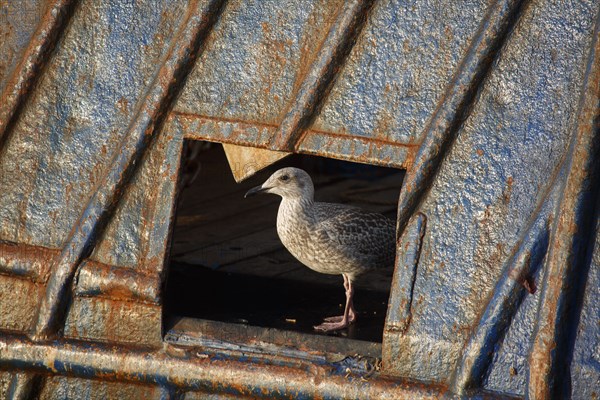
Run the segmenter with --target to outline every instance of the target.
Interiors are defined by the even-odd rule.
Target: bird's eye
[[[289,176],[288,175],[284,175],[280,177],[280,180],[283,181],[287,181],[289,180]]]

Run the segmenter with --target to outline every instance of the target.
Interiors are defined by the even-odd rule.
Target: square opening
[[[396,219],[398,197],[405,171],[312,156],[294,154],[283,159],[244,181],[235,183],[222,146],[216,143],[186,141],[180,177],[180,190],[173,234],[165,300],[165,327],[168,340],[207,341],[250,342],[257,337],[276,344],[332,352],[379,356],[393,270],[361,276],[356,283],[354,301],[358,320],[343,330],[327,333],[316,332],[312,327],[322,322],[324,317],[343,314],[345,298],[342,276],[322,274],[311,270],[293,257],[285,248],[277,235],[276,219],[281,197],[267,194],[244,199],[244,195],[250,188],[262,184],[275,170],[290,166],[301,168],[309,173],[315,185],[315,201],[349,204]],[[186,159],[185,153],[198,155]],[[184,186],[195,175],[193,182]]]

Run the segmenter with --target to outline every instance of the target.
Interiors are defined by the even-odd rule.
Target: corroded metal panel
[[[96,187],[114,152],[118,151],[120,142],[146,91],[167,48],[164,44],[175,34],[180,15],[185,9],[185,2],[137,3],[83,1],[80,6],[30,100],[24,107],[22,115],[7,139],[0,165],[0,185],[3,189],[0,198],[1,235],[4,240],[48,247],[60,247],[83,211],[83,207]]]
[[[7,398],[10,382],[12,377],[11,373],[5,371],[1,371],[0,374],[0,396],[3,398]]]
[[[133,344],[134,345],[160,346],[161,342],[162,312],[161,306],[123,300],[112,300],[100,297],[77,296],[73,301],[65,324],[65,337]]]
[[[31,330],[35,324],[39,302],[42,298],[44,289],[43,285],[23,279],[6,276],[0,278],[0,306],[3,311],[0,315],[0,328],[12,331],[18,331],[25,332]]]
[[[182,142],[182,136],[179,132],[166,129],[150,149],[127,191],[125,192],[103,234],[99,239],[94,251],[90,256],[90,260],[110,265],[131,268],[142,274],[160,276],[168,243],[176,189]]]
[[[600,372],[598,196],[600,5],[597,0],[568,3],[556,1],[483,0],[406,2],[391,0],[349,0],[245,1],[231,0],[125,1],[58,0],[42,2],[1,3],[0,122],[0,367],[0,394],[15,398],[122,397],[168,398],[301,397],[438,398],[445,395],[548,398],[571,394],[575,399],[594,398],[600,394]],[[187,336],[205,340],[200,348],[174,334],[162,335],[162,291],[183,137],[289,152],[299,152],[409,169],[399,198],[397,264],[382,348],[383,370],[365,370],[357,357],[303,345],[290,350],[290,334],[249,329],[245,338],[201,327]],[[254,151],[231,150],[232,165],[253,162]],[[269,163],[284,153],[260,153]]]
[[[84,379],[55,376],[47,379],[43,389],[40,393],[38,398],[41,400],[76,399],[96,400],[117,399],[141,399],[154,400],[165,399],[165,392],[160,387],[154,386],[137,385],[115,382],[104,382],[96,380],[88,380]]]
[[[327,146],[327,137],[324,133],[369,139],[376,143],[393,144],[409,148],[420,143],[427,123],[444,97],[447,86],[454,84],[453,77],[459,65],[467,56],[471,42],[481,25],[490,16],[485,13],[494,2],[488,0],[447,2],[438,1],[408,2],[389,0],[376,3],[363,30],[311,129],[322,134],[309,135],[300,145],[300,149],[313,152],[318,151],[323,147],[334,149],[333,145]],[[369,157],[397,166],[398,157],[387,157],[374,151]],[[360,158],[361,149],[356,147],[354,157]],[[411,165],[406,159],[403,167]]]
[[[19,2],[7,1],[0,3],[0,38],[2,38],[0,46],[0,53],[2,56],[0,59],[0,94],[4,91],[8,80],[17,68],[23,54],[28,46],[41,19],[48,3],[40,0],[24,0]]]
[[[341,399],[356,398],[381,399],[385,400],[436,399],[444,395],[444,389],[438,386],[404,382],[366,370],[362,363],[353,362],[352,356],[336,361],[322,360],[313,362],[307,358],[278,357],[271,359],[263,355],[234,352],[215,353],[181,343],[175,344],[166,343],[163,349],[152,350],[96,343],[92,346],[86,343],[67,341],[54,341],[43,344],[30,342],[25,338],[4,334],[0,339],[0,348],[4,348],[0,362],[0,368],[14,368],[20,366],[46,373],[70,374],[80,378],[98,378],[113,381],[180,387],[180,392],[191,391],[222,392],[254,398],[337,398]]]
[[[577,111],[584,89],[585,75],[591,63],[590,56],[597,33],[598,3],[589,1],[575,5],[551,2],[532,3],[525,7],[521,16],[484,83],[478,99],[439,171],[431,188],[419,210],[427,216],[428,224],[414,288],[411,325],[400,341],[395,368],[404,376],[439,382],[449,382],[464,345],[482,313],[482,305],[495,294],[493,290],[502,273],[502,261],[508,258],[523,233],[546,201],[552,202],[550,208],[557,206],[556,197],[547,197],[550,188],[557,185],[560,190],[565,175],[559,172],[577,126]],[[526,374],[528,345],[536,310],[530,306],[527,318],[514,320],[512,330],[518,335],[522,353],[513,354],[502,367],[504,377],[513,367],[518,375]],[[507,381],[492,381],[495,389],[511,391]],[[540,292],[527,296],[524,304],[537,301]],[[525,388],[521,385],[515,394],[524,395]]]
[[[180,37],[180,13],[187,10],[187,2],[139,3],[135,4],[82,2],[78,8],[39,81],[37,89],[24,107],[17,121],[5,135],[6,140],[0,165],[0,180],[3,188],[0,212],[3,218],[2,239],[15,243],[54,248],[62,246],[102,179],[115,154],[121,152],[126,129],[139,114],[139,109],[169,48],[166,44]],[[145,167],[136,177],[115,218],[97,244],[93,259],[115,267],[130,267],[141,271],[143,278],[149,269],[153,274],[149,286],[160,287],[162,265],[167,244],[173,201],[160,201],[161,196],[173,200],[181,140],[165,135],[162,142],[144,162]],[[2,298],[16,306],[8,317],[5,327],[31,330],[43,285],[8,278],[3,284],[13,286],[18,283],[22,291],[10,291],[15,295]],[[137,329],[138,339],[156,343],[160,336],[160,313],[153,304],[146,313],[153,315],[143,326],[152,326],[154,334],[146,335],[150,331]],[[93,316],[87,314],[91,323],[100,319],[113,321],[110,310],[98,305],[95,309],[105,311]],[[79,318],[79,329],[96,334],[98,338],[108,339],[98,324],[84,330],[85,319]],[[55,254],[43,261],[47,269],[60,254]],[[114,326],[104,325],[104,331],[113,333],[123,331]],[[156,193],[153,201],[148,202],[149,187]],[[121,312],[121,318],[133,317]],[[130,299],[120,299],[126,305]],[[42,276],[41,284],[49,277]],[[116,334],[111,339],[120,340]]]
[[[571,373],[573,393],[573,398],[590,399],[600,397],[600,325],[597,321],[600,321],[600,235],[596,240],[588,278],[583,295],[583,305],[577,328],[577,336],[574,343],[573,360]]]
[[[326,24],[316,33],[310,30],[315,26],[308,22],[301,33],[290,27],[289,19],[305,18],[307,6],[296,1],[292,8],[285,3],[278,5],[286,12],[264,15],[247,1],[238,11],[237,4],[226,9],[224,17],[209,46],[218,50],[219,54],[207,53],[191,77],[193,83],[185,90],[175,109],[187,136],[237,144],[323,155],[388,166],[407,167],[412,164],[415,151],[443,103],[457,101],[452,94],[453,88],[464,84],[455,80],[465,65],[469,66],[466,74],[469,80],[478,69],[470,62],[479,63],[500,33],[491,30],[480,49],[472,48],[477,36],[489,26],[501,25],[519,3],[510,1],[500,4],[484,1],[447,4],[435,1],[416,5],[382,0],[372,7],[346,61],[338,57],[330,67],[340,71],[334,79],[318,67],[318,58],[336,51],[335,42],[328,37],[322,46],[300,46],[296,43],[312,33],[311,43],[320,44],[328,26],[331,30],[328,36],[335,37],[336,19],[353,10],[341,9],[336,13],[316,7],[320,14],[330,15],[328,19],[321,16],[315,20]],[[309,115],[302,134],[290,134],[293,139],[287,140],[289,118],[296,110],[290,102],[302,102],[305,97],[296,94],[302,84],[321,72],[321,80],[331,79],[331,92],[314,88],[312,94],[316,109],[313,124]],[[286,63],[278,63],[281,49],[279,43],[288,43]],[[263,22],[267,25],[279,24],[278,30],[253,29]],[[240,49],[230,57],[231,48]],[[258,85],[266,90],[251,90]],[[244,28],[239,27],[241,21],[247,22]],[[287,16],[288,20],[281,21],[281,15]]]
[[[279,123],[289,104],[300,85],[308,67],[314,59],[342,5],[342,1],[307,0],[291,1],[246,1],[234,0],[228,2],[219,21],[214,28],[204,53],[199,60],[174,111],[219,120],[229,120],[270,125]],[[255,138],[249,138],[247,143],[255,144]]]

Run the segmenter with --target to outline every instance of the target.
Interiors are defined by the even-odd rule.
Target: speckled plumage
[[[258,193],[273,193],[282,197],[277,217],[277,232],[282,242],[291,254],[306,266],[318,272],[329,274],[342,274],[347,298],[344,316],[330,318],[315,328],[327,331],[341,329],[356,319],[352,301],[353,289],[352,282],[360,275],[370,270],[381,270],[393,268],[395,253],[395,225],[394,221],[378,213],[367,212],[355,207],[339,204],[314,202],[314,187],[310,176],[303,170],[296,168],[285,168],[277,171],[262,185],[250,190],[247,195]]]
[[[380,214],[366,212],[358,208],[339,204],[314,202],[308,199],[297,200],[284,198],[280,206],[277,219],[277,231],[282,242],[291,254],[308,267],[320,273],[333,274],[347,274],[351,281],[361,274],[370,270],[392,268],[395,254],[394,237],[395,226],[392,220]]]

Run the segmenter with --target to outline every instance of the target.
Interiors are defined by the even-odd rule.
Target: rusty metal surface
[[[60,48],[55,51],[38,83],[35,93],[24,106],[21,116],[12,129],[4,134],[8,136],[0,167],[0,181],[3,191],[0,213],[3,219],[2,232],[3,239],[29,243],[52,248],[61,246],[77,220],[94,188],[100,183],[102,172],[110,162],[111,155],[117,151],[124,134],[122,127],[129,125],[164,50],[163,39],[153,47],[138,45],[142,38],[148,40],[158,34],[167,37],[174,34],[174,17],[167,13],[164,20],[160,8],[142,4],[135,8],[119,4],[83,2],[62,38]],[[142,16],[149,21],[156,20],[151,24],[135,24]],[[175,4],[169,1],[169,10],[176,11]],[[115,30],[117,21],[122,24],[122,30]]]
[[[219,348],[230,353],[239,352],[248,355],[252,354],[257,357],[274,356],[284,356],[321,363],[334,358],[344,358],[346,354],[359,355],[373,364],[381,357],[382,351],[379,343],[335,337],[320,336],[271,328],[265,328],[241,324],[186,318],[176,318],[175,321],[167,321],[168,326],[172,326],[165,334],[165,342],[176,345],[181,345],[201,347]]]
[[[470,110],[483,79],[488,72],[490,66],[500,47],[504,42],[508,33],[517,20],[522,6],[522,1],[497,1],[489,7],[479,27],[473,35],[469,46],[441,100],[427,121],[421,139],[421,143],[414,157],[414,162],[408,173],[399,199],[397,228],[400,235],[409,219],[429,189],[432,181],[438,172],[441,161],[452,145],[464,119]]]
[[[571,365],[572,387],[572,399],[591,399],[600,396],[600,390],[599,386],[600,378],[600,324],[597,323],[600,319],[600,235],[597,235],[591,263],[589,270],[587,283],[583,292],[583,299],[582,308],[577,327],[578,334],[574,341],[573,356],[573,361]],[[600,229],[600,222],[596,217],[596,230]]]
[[[28,280],[10,276],[2,276],[0,279],[0,305],[3,311],[0,315],[0,326],[2,330],[25,332],[30,330],[34,327],[39,303],[43,295],[44,289],[43,285]]]
[[[161,284],[160,276],[156,274],[149,275],[145,275],[129,268],[109,266],[95,262],[86,261],[81,264],[77,277],[77,281],[74,296],[91,297],[101,296],[116,299],[133,299],[154,304],[160,304],[159,292]]]
[[[47,280],[51,266],[51,260],[59,254],[58,250],[44,248],[37,246],[31,246],[20,243],[0,242],[0,274],[4,274],[12,276],[16,276],[29,279],[36,282],[44,282]]]
[[[8,392],[13,373],[5,371],[0,371],[0,395],[3,399],[8,397]]]
[[[206,50],[200,58],[196,67],[189,77],[189,82],[175,107],[175,111],[220,120],[275,125],[279,123],[301,85],[311,63],[317,57],[318,51],[344,2],[340,1],[307,0],[291,1],[254,1],[231,0],[227,4],[208,41]],[[257,138],[254,134],[245,143],[266,145],[270,137]],[[229,135],[225,129],[221,134],[214,132],[215,138]]]
[[[396,334],[399,332],[404,333],[410,323],[411,315],[411,304],[413,297],[413,292],[422,245],[426,224],[426,217],[419,213],[414,217],[414,221],[410,224],[410,229],[397,244],[397,254],[402,255],[396,258],[395,274],[393,279],[390,298],[388,306],[388,313],[386,319],[386,327],[384,333],[384,346],[394,346],[396,339]],[[387,364],[386,368],[393,370],[393,364],[397,360],[389,358],[395,352],[386,350]]]
[[[470,63],[477,63],[494,37],[494,33],[485,30],[493,30],[498,21],[515,6],[515,2],[463,1],[448,3],[435,0],[414,3],[391,0],[377,2],[360,37],[333,88],[312,128],[318,131],[349,135],[385,142],[407,145],[417,145],[422,142],[429,122],[443,105],[451,100],[448,91],[463,90],[462,86],[471,79],[475,68],[464,78],[459,77]],[[317,148],[327,142],[314,140],[301,142],[300,149]],[[482,32],[486,38],[480,49],[474,51],[471,47]],[[499,16],[490,12],[487,8],[499,8]]]
[[[292,48],[291,60],[315,60],[304,77],[306,65],[287,62],[277,66],[276,73],[263,65],[270,60],[271,53],[264,54],[263,48],[277,48],[268,35],[253,27],[268,17],[258,14],[254,6],[247,4],[230,18],[226,8],[222,34],[220,28],[213,39],[221,52],[217,55],[207,52],[206,59],[191,77],[193,83],[184,93],[175,109],[183,124],[186,136],[239,144],[266,147],[276,150],[291,150],[383,165],[406,167],[412,165],[416,148],[433,124],[436,129],[443,129],[430,120],[452,122],[457,107],[463,103],[463,94],[477,86],[475,76],[481,72],[480,64],[486,62],[496,40],[500,39],[519,2],[469,2],[444,5],[436,1],[416,6],[389,1],[377,2],[369,12],[363,10],[371,5],[352,2],[339,12],[338,20],[349,22],[332,22],[331,33],[320,48]],[[337,44],[352,38],[356,29],[344,30],[343,26],[353,20],[350,16],[363,13],[369,15],[346,62],[337,55]],[[292,76],[303,85],[295,96],[280,96],[281,74]],[[297,40],[301,35],[288,29],[288,24],[278,16],[280,40]],[[223,58],[223,48],[230,48],[241,41],[243,52]],[[240,87],[250,88],[259,84],[269,91],[230,90],[234,83]],[[305,16],[298,2],[296,8],[287,7],[286,15]],[[332,68],[337,72],[329,94],[327,88]],[[251,36],[236,26],[243,17]],[[223,68],[234,68],[240,73],[222,76]],[[256,75],[254,62],[259,55],[262,59]],[[295,98],[296,110],[286,104]],[[311,123],[315,108],[319,110],[315,122]],[[433,27],[421,21],[436,21]],[[284,80],[290,86],[292,81],[289,77]],[[385,43],[377,44],[384,37]]]
[[[594,398],[600,396],[600,251],[597,159],[599,135],[598,0],[569,3],[553,0],[527,1],[516,0],[406,3],[393,0],[326,1],[322,0],[267,1],[215,0],[139,1],[135,2],[74,0],[40,2],[26,0],[18,9],[13,1],[0,4],[0,277],[0,368],[0,394],[17,399],[87,397],[205,398],[260,397],[386,398],[495,397],[508,396]],[[296,336],[253,328],[244,336],[201,323],[186,335],[163,334],[162,285],[172,224],[183,138],[202,138],[225,143],[306,153],[409,169],[399,202],[400,253],[382,349],[383,371],[367,376],[354,357],[333,361],[327,357],[336,340],[315,344]],[[353,342],[338,347],[350,355]]]
[[[210,12],[214,12],[215,5],[206,1],[192,6],[178,31],[180,38],[165,49],[160,51],[162,64],[153,79],[154,85],[147,89],[142,96],[133,119],[125,132],[119,147],[110,158],[110,163],[103,176],[99,177],[99,190],[95,192],[78,219],[64,244],[62,254],[55,262],[54,270],[47,285],[46,295],[41,303],[35,333],[38,338],[53,336],[66,304],[65,293],[70,284],[78,263],[86,254],[103,225],[103,218],[116,201],[115,195],[123,190],[135,168],[136,164],[141,159],[154,136],[158,133],[160,125],[170,105],[170,101],[181,84],[178,80],[180,74],[194,58],[199,49],[206,30],[211,24],[212,20],[206,16]],[[149,6],[146,11],[163,14],[157,9]],[[137,10],[130,9],[130,17],[134,17]],[[135,25],[130,22],[122,26]]]
[[[38,1],[34,0],[26,0],[17,2],[3,2],[0,6],[0,37],[2,37],[2,47],[0,51],[3,55],[0,65],[0,98],[3,105],[0,109],[0,148],[6,137],[6,130],[13,121],[20,108],[28,98],[29,94],[57,41],[73,11],[75,0]]]
[[[559,184],[556,179],[574,127],[574,115],[578,105],[598,11],[598,3],[578,4],[579,8],[559,2],[542,2],[528,5],[504,46],[495,67],[485,81],[479,98],[452,148],[448,153],[431,189],[419,210],[428,216],[428,225],[415,288],[412,322],[397,357],[404,366],[403,374],[444,382],[452,375],[465,339],[469,336],[482,311],[482,300],[503,295],[492,291],[501,274],[502,260],[507,258],[527,223],[539,210],[540,197],[548,193],[547,186]],[[513,386],[514,377],[526,374],[526,361],[532,321],[535,317],[535,308],[529,308],[528,322],[516,318],[511,327],[518,335],[518,353],[502,361],[502,379],[484,382],[484,386],[523,395],[525,386]],[[560,15],[560,23],[548,20],[547,15]],[[540,48],[554,49],[547,60]],[[537,294],[527,296],[524,305],[539,298]],[[560,38],[562,46],[555,50],[553,37]],[[565,31],[578,34],[565,35]]]
[[[153,347],[160,347],[162,343],[161,327],[162,311],[161,306],[129,301],[122,301],[97,297],[92,298],[79,296],[72,300],[64,328],[64,335],[68,337],[105,342],[123,343]]]
[[[412,320],[405,336],[399,340],[396,369],[404,376],[438,382],[450,382],[466,341],[476,327],[487,301],[503,294],[494,292],[495,285],[502,276],[502,266],[530,222],[539,211],[540,199],[548,193],[548,187],[561,183],[557,179],[576,120],[575,115],[579,103],[599,6],[597,2],[580,3],[575,7],[561,3],[537,2],[526,6],[483,83],[481,90],[452,147],[445,151],[444,159],[431,187],[418,210],[427,216],[428,222],[412,300]],[[526,297],[519,311],[526,311],[526,315],[516,317],[511,326],[518,347],[506,349],[511,353],[506,358],[494,358],[493,379],[481,378],[484,387],[520,395],[526,394],[522,379],[527,373],[528,345],[535,317],[535,307],[529,307],[539,299],[539,291]],[[502,342],[495,350],[502,355]],[[403,187],[403,194],[415,188]],[[546,54],[540,48],[554,49]],[[532,256],[544,258],[543,252]],[[561,41],[558,49],[552,44]]]
[[[114,381],[177,387],[184,391],[200,390],[210,392],[225,391],[230,394],[262,398],[394,399],[437,399],[444,394],[443,388],[410,383],[390,378],[364,370],[360,363],[355,363],[350,359],[316,364],[280,356],[276,361],[261,357],[229,356],[216,354],[198,349],[166,345],[164,350],[152,351],[97,344],[92,345],[66,341],[54,342],[44,344],[34,343],[23,337],[4,335],[0,339],[1,358],[0,368],[20,367],[46,373],[65,374],[81,378],[99,378]],[[478,393],[477,398],[508,398],[501,395]]]
[[[295,149],[302,133],[314,118],[316,112],[331,86],[331,82],[335,77],[340,64],[342,64],[365,20],[373,1],[369,0],[351,0],[345,2],[331,26],[328,34],[320,48],[317,55],[304,76],[295,97],[291,102],[270,143],[269,147],[273,150],[291,151]]]
[[[566,397],[570,395],[573,381],[570,364],[564,361],[571,358],[573,342],[580,308],[581,292],[586,284],[589,265],[590,249],[593,245],[596,226],[595,219],[598,215],[595,209],[600,191],[597,183],[600,179],[600,119],[598,112],[600,100],[600,11],[596,19],[586,65],[576,117],[576,124],[572,130],[566,164],[568,172],[564,184],[560,185],[563,190],[551,233],[544,278],[541,284],[541,297],[529,360],[528,398],[535,399]]]
[[[6,394],[6,398],[13,399],[26,399],[34,397],[37,392],[43,383],[42,382],[42,377],[29,374],[25,372],[18,372],[14,374]]]
[[[47,377],[44,386],[37,397],[41,400],[70,399],[87,399],[91,400],[122,399],[132,399],[162,400],[169,399],[160,387],[135,384],[135,385],[118,382],[106,382],[95,380],[62,377],[62,376]]]
[[[454,392],[464,394],[470,389],[481,387],[487,375],[489,383],[498,380],[504,380],[503,384],[507,384],[511,387],[516,387],[515,382],[524,385],[525,380],[513,377],[507,380],[505,371],[491,368],[494,361],[494,357],[499,355],[494,350],[504,339],[511,325],[517,318],[515,314],[522,311],[521,307],[526,296],[533,294],[537,291],[534,282],[540,275],[539,271],[548,247],[550,225],[552,220],[554,206],[560,193],[559,186],[555,186],[550,194],[541,197],[540,209],[512,250],[503,268],[503,272],[494,289],[494,295],[486,305],[485,310],[478,322],[477,327],[471,335],[453,374],[451,384]],[[511,362],[505,359],[504,363]]]
[[[0,49],[3,56],[0,62],[0,93],[3,93],[7,84],[15,70],[19,70],[18,65],[26,49],[34,34],[36,28],[43,15],[45,5],[43,1],[35,0],[23,1],[18,4],[15,2],[3,2],[0,8],[0,37],[2,37],[2,43]]]

